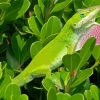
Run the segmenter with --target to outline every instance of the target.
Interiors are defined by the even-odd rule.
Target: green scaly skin
[[[87,9],[83,9],[75,14],[73,17],[68,20],[63,28],[57,37],[55,38],[50,42],[39,52],[25,69],[17,76],[13,79],[12,78],[12,83],[16,84],[20,86],[21,86],[29,82],[35,78],[40,76],[46,74],[47,77],[50,78],[50,74],[51,70],[52,70],[58,67],[62,64],[62,57],[67,54],[69,53],[70,54],[74,52],[76,50],[74,50],[79,38],[80,38],[81,34],[82,33],[75,30],[86,30],[88,26],[91,26],[95,21],[96,16],[100,9],[100,6],[95,6],[97,7],[92,7]]]

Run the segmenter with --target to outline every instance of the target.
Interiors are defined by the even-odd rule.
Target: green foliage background
[[[93,6],[100,5],[100,1],[98,0],[0,0],[0,100],[55,100],[99,100],[100,98],[100,89],[99,91],[100,83],[100,78],[99,80],[100,72],[99,64],[100,62],[100,46],[96,46],[94,45],[95,39],[91,38],[84,46],[80,52],[77,52],[71,55],[67,55],[63,57],[62,62],[63,60],[63,65],[59,68],[56,70],[52,72],[52,76],[51,80],[49,79],[45,79],[44,77],[36,79],[22,87],[21,88],[16,85],[12,84],[13,85],[8,85],[11,81],[12,78],[23,71],[23,70],[40,50],[48,43],[57,36],[68,19],[73,15],[79,10],[83,8],[87,8]],[[96,20],[99,24],[100,20],[100,14],[99,13]]]

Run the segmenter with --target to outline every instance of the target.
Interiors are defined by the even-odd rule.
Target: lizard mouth
[[[76,51],[81,49],[82,47],[85,43],[90,37],[95,37],[96,39],[96,45],[100,45],[100,24],[95,24],[91,26],[83,35],[84,36],[80,36],[82,37],[80,38],[76,47]]]

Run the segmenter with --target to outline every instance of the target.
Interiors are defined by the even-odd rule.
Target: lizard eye
[[[80,17],[83,18],[86,16],[86,15],[82,13],[81,15],[80,13]]]

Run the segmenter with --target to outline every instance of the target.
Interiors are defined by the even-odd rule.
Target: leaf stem
[[[97,60],[91,68],[92,69],[99,65],[100,63],[98,60]]]
[[[15,24],[14,23],[13,25],[16,31],[22,35],[24,34],[28,34],[24,32],[21,32]]]

